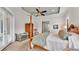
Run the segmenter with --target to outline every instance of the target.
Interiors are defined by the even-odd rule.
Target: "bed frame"
[[[38,48],[44,50],[44,51],[48,51],[49,50],[38,45],[34,45],[34,48]]]
[[[45,51],[47,51],[49,50],[39,45],[34,45],[33,49],[34,48],[38,48],[41,49]],[[32,49],[32,41],[33,37],[32,36],[29,40],[29,48]]]

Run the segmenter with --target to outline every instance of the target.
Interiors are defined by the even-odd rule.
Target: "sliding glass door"
[[[12,33],[11,35],[12,30],[11,32],[12,25],[11,27],[11,21],[13,20],[13,16],[11,14],[10,16],[10,12],[9,14],[5,9],[0,9],[1,13],[0,11],[0,50],[4,48],[6,46],[11,42],[12,42],[12,37],[11,39]]]
[[[6,12],[4,12],[3,23],[4,24],[3,29],[4,33],[3,31],[4,35],[3,36],[4,45],[7,45],[8,43],[8,41],[9,37],[8,39],[9,34],[8,33],[8,29],[11,29],[7,27],[9,26],[7,25],[8,23],[7,24],[8,20],[7,14],[8,15]]]
[[[3,44],[3,19],[2,12],[0,12],[0,48],[2,48]]]

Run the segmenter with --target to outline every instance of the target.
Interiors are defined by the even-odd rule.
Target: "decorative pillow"
[[[58,35],[61,39],[65,40],[69,40],[68,39],[69,34],[65,31],[63,30],[59,30]]]
[[[61,39],[64,39],[65,31],[63,30],[59,30],[58,35]]]

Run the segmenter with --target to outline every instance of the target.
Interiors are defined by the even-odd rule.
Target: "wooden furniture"
[[[28,32],[28,36],[30,40],[29,39],[29,44],[30,50],[32,48],[31,43],[33,35],[33,25],[32,20],[32,16],[30,16],[30,20],[28,24],[27,22],[25,25],[25,32]]]
[[[31,45],[31,43],[33,35],[33,23],[26,23],[25,26],[25,32],[28,32],[28,38],[30,39],[29,43],[29,47],[32,48]]]
[[[25,32],[28,32],[28,38],[33,37],[33,24],[31,23],[26,23],[25,26]]]
[[[40,45],[40,44],[37,44],[37,43],[33,45],[33,50],[35,48],[35,49],[41,49],[45,51],[48,51],[48,49]],[[46,37],[45,34],[42,33],[39,33],[37,36],[38,37],[38,35],[41,35],[44,38]],[[32,38],[34,38],[34,36]],[[31,42],[32,43],[32,41]],[[35,37],[36,37],[36,36]],[[38,39],[37,39],[38,40]]]
[[[44,51],[48,51],[49,50],[38,45],[34,45],[34,48],[38,48],[44,50]]]

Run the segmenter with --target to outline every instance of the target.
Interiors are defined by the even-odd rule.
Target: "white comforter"
[[[48,50],[53,51],[61,51],[65,49],[63,48],[67,48],[68,44],[68,41],[67,40],[63,40],[59,38],[59,37],[52,34],[51,34],[47,37],[46,41],[46,45],[48,49]]]
[[[69,36],[69,48],[78,49],[79,49],[79,35],[74,33],[70,33],[73,35]]]

